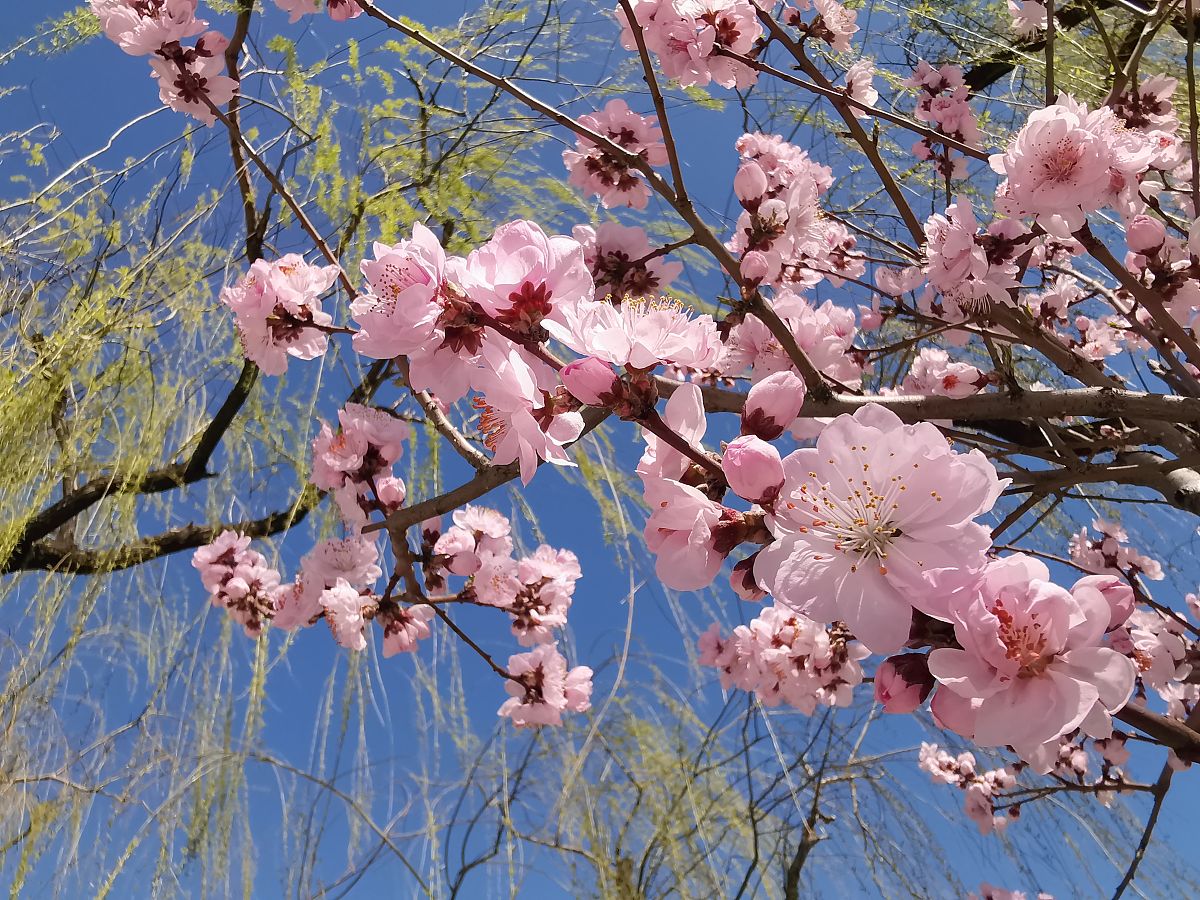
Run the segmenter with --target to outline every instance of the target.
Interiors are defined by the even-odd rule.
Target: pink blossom
[[[350,307],[352,318],[361,328],[353,339],[354,350],[372,358],[387,359],[424,350],[441,343],[445,336],[440,320],[442,309],[441,298],[445,276],[446,256],[438,240],[424,225],[417,223],[413,225],[413,238],[390,246],[378,242],[374,244],[374,259],[361,262],[361,271],[370,286],[369,292],[355,298]]]
[[[1002,792],[1015,786],[1017,780],[1007,767],[979,773],[974,756],[967,752],[955,757],[931,743],[922,743],[919,753],[919,767],[930,774],[935,781],[957,787],[964,792],[964,809],[983,835],[1004,830],[1010,822],[1009,817],[997,812],[994,801]]]
[[[599,196],[604,207],[626,206],[644,210],[651,193],[649,186],[640,172],[623,159],[598,146],[588,138],[582,136],[577,139],[576,150],[565,150],[562,155],[569,172],[569,182],[587,193]],[[590,130],[606,137],[650,166],[666,165],[668,159],[662,133],[653,116],[645,117],[633,112],[624,100],[612,99],[598,113],[580,116],[579,123]]]
[[[755,572],[761,584],[780,601],[820,621],[844,620],[858,639],[875,653],[896,651],[908,639],[913,607],[944,619],[949,615],[941,606],[951,585],[970,581],[983,569],[990,540],[987,529],[971,520],[991,509],[1004,486],[991,463],[978,451],[956,453],[932,424],[905,425],[892,411],[870,403],[850,415],[841,415],[821,432],[815,448],[797,450],[783,460],[786,478],[770,524],[775,540],[760,553]]]
[[[1101,535],[1098,539],[1091,538],[1086,528],[1069,539],[1069,550],[1072,561],[1083,569],[1099,574],[1132,575],[1141,575],[1151,580],[1162,580],[1164,576],[1161,563],[1141,553],[1127,544],[1128,535],[1119,525],[1097,518],[1092,524],[1092,528]]]
[[[289,14],[289,23],[293,24],[300,20],[303,16],[320,12],[319,0],[275,0],[276,6]]]
[[[471,252],[465,261],[454,260],[451,272],[467,295],[489,315],[523,333],[542,323],[544,318],[559,323],[579,305],[593,299],[594,286],[579,243],[571,236],[547,236],[536,223],[519,220],[500,225],[487,244]]]
[[[722,458],[722,467],[731,489],[740,496],[754,503],[767,504],[773,502],[784,482],[784,471],[779,453],[773,445],[753,435],[740,437],[729,443]]]
[[[1085,590],[1094,590],[1102,595],[1110,610],[1109,632],[1125,623],[1135,609],[1135,593],[1127,582],[1114,575],[1103,574],[1086,576],[1077,580],[1070,590],[1073,595]],[[1085,600],[1080,602],[1087,608],[1095,601]]]
[[[276,261],[257,260],[239,282],[221,291],[221,302],[233,311],[245,355],[269,375],[280,375],[286,371],[288,355],[299,359],[313,359],[326,351],[327,339],[320,327],[332,324],[332,318],[320,308],[320,295],[330,288],[337,276],[337,268],[333,266],[322,267],[309,265],[297,254],[288,254]]]
[[[583,249],[585,260],[593,276],[597,299],[605,299],[618,304],[626,298],[660,296],[683,270],[680,262],[667,262],[661,255],[651,258],[652,249],[645,231],[637,227],[629,227],[610,221],[601,223],[594,229],[589,226],[576,226],[572,233]]]
[[[209,23],[196,18],[197,0],[90,0],[91,9],[97,16],[106,35],[126,53],[136,56],[148,55],[159,51],[164,45],[185,40],[203,32]]]
[[[213,606],[225,608],[231,617],[242,626],[248,636],[257,637],[261,632],[264,623],[273,617],[278,607],[280,577],[278,571],[267,566],[265,558],[259,553],[249,548],[250,538],[226,529],[210,544],[196,549],[191,563],[199,571],[202,583],[211,595]]]
[[[809,26],[809,32],[827,42],[835,51],[846,52],[850,50],[850,36],[860,30],[856,24],[857,12],[848,9],[836,0],[813,0],[813,5],[819,18]]]
[[[339,413],[340,432],[335,433],[325,422],[313,444],[313,484],[324,490],[335,490],[349,483],[369,489],[371,480],[390,473],[391,466],[400,458],[410,430],[408,424],[384,411],[349,402]]]
[[[911,394],[934,395],[961,398],[973,395],[987,385],[988,379],[978,368],[966,363],[951,361],[947,352],[937,348],[922,347],[913,361],[909,374],[905,377],[902,387],[904,393]]]
[[[716,55],[715,50],[722,49],[741,55],[747,55],[763,32],[754,7],[748,0],[642,0],[633,4],[636,23],[642,28],[646,47],[658,56],[664,73],[686,87],[695,85],[704,86],[711,81],[727,88],[745,88],[756,82],[757,72],[735,59]],[[618,8],[615,15],[622,27],[621,43],[626,50],[637,51],[637,44],[623,8]]]
[[[481,409],[480,430],[484,433],[486,446],[493,451],[495,465],[519,461],[522,482],[528,484],[536,471],[539,459],[556,465],[575,466],[562,448],[580,437],[584,426],[579,412],[559,410],[557,400],[550,393],[557,380],[545,364],[538,362],[535,370],[516,347],[506,350],[496,345],[486,344],[481,357],[487,365],[476,370],[474,385],[484,396],[475,403]]]
[[[510,718],[517,727],[536,727],[544,725],[560,725],[562,712],[584,712],[590,707],[592,669],[585,667],[576,667],[568,671],[566,661],[554,644],[540,644],[531,651],[511,656],[506,667],[511,678],[504,685],[510,697],[499,708],[498,715]]]
[[[847,70],[845,79],[847,95],[852,98],[867,106],[874,106],[878,100],[879,95],[873,84],[875,69],[874,61],[863,57],[851,65]],[[870,114],[867,110],[855,109],[856,116],[863,118],[870,118]]]
[[[521,589],[507,609],[513,618],[512,629],[522,646],[548,643],[554,640],[553,629],[565,626],[576,582],[581,576],[581,570],[574,554],[568,550],[557,550],[543,544],[531,555],[517,561],[517,577],[521,584]]]
[[[938,215],[931,216],[925,225],[927,264],[925,270],[931,287],[935,288],[952,307],[948,311],[958,315],[986,308],[990,304],[1002,304],[1008,301],[1009,290],[1017,286],[1016,245],[1005,239],[1001,228],[993,227],[985,234],[980,236],[971,202],[961,197],[957,203],[947,208],[945,217]]]
[[[662,418],[668,428],[693,447],[699,448],[707,427],[707,417],[700,388],[693,381],[681,385],[672,393],[665,406]],[[640,459],[636,471],[644,480],[668,478],[679,481],[692,464],[691,460],[679,451],[648,431],[644,431],[642,436],[648,446]]]
[[[314,595],[343,581],[356,589],[371,588],[382,575],[382,570],[378,564],[379,555],[376,541],[359,536],[350,538],[321,541],[301,559],[301,583],[306,591]]]
[[[779,291],[771,304],[801,348],[817,368],[848,387],[856,385],[861,380],[863,365],[852,353],[857,330],[853,311],[827,301],[817,308],[790,291]],[[782,371],[795,371],[790,356],[765,323],[756,316],[749,314],[729,332],[726,351],[720,362],[722,373],[731,376],[740,375],[749,368],[751,380],[757,382],[771,374]]]
[[[747,395],[741,418],[741,433],[752,434],[764,440],[774,440],[782,435],[796,419],[806,397],[806,386],[803,380],[792,371],[780,371],[767,376],[752,386]]]
[[[364,11],[356,0],[326,0],[327,12],[330,18],[335,21],[344,21],[356,18],[361,15]]]
[[[989,563],[975,598],[952,609],[956,637],[963,649],[939,648],[930,652],[929,669],[944,687],[966,699],[980,701],[974,711],[973,739],[982,746],[1010,744],[1027,762],[1038,756],[1042,746],[1077,728],[1094,737],[1104,738],[1112,734],[1110,714],[1124,706],[1132,691],[1136,670],[1131,660],[1099,643],[1109,622],[1109,607],[1097,591],[1072,594],[1050,582],[1047,566],[1035,559],[1019,554]]]
[[[852,700],[853,689],[862,682],[861,660],[868,654],[864,647],[849,638],[844,628],[837,625],[827,628],[782,606],[767,607],[748,625],[738,626],[727,640],[722,637],[719,626],[715,622],[699,641],[699,664],[717,668],[723,687],[753,691],[763,704],[771,707],[786,704],[810,715],[819,706],[848,706]]]
[[[721,507],[695,488],[676,481],[651,477],[644,479],[644,497],[651,511],[644,530],[647,548],[656,556],[656,574],[667,587],[683,591],[699,590],[712,582],[723,563],[724,555],[716,551],[713,530],[721,518]]]
[[[435,616],[433,608],[427,605],[414,605],[385,611],[381,609],[376,619],[384,628],[383,655],[386,659],[398,653],[414,652],[420,640],[428,638],[431,634],[429,623]]]
[[[707,314],[691,316],[679,301],[663,298],[627,300],[617,307],[601,300],[583,304],[565,328],[551,327],[550,332],[565,344],[580,353],[596,357],[617,366],[627,366],[633,369],[649,370],[661,364],[672,364],[700,370],[708,369],[718,361],[722,346],[714,320]]]
[[[991,168],[1008,179],[1002,188],[1004,204],[1018,215],[1030,215],[1054,235],[1066,236],[1083,226],[1087,214],[1115,201],[1118,193],[1135,190],[1137,177],[1146,170],[1152,156],[1149,146],[1141,136],[1122,128],[1109,106],[1091,111],[1065,94],[1057,104],[1033,112],[1005,154],[990,157]]]
[[[1024,39],[1032,38],[1040,31],[1044,31],[1048,24],[1048,15],[1046,5],[1040,0],[1008,0],[1008,9],[1012,19],[1013,32]]]
[[[366,648],[366,639],[364,631],[366,623],[363,613],[364,598],[358,589],[353,587],[343,579],[338,578],[333,586],[321,592],[319,601],[336,642],[347,649],[361,651]]]
[[[1140,214],[1133,217],[1126,226],[1126,237],[1129,248],[1136,253],[1150,254],[1156,252],[1163,244],[1166,238],[1166,231],[1164,223],[1158,218]]]

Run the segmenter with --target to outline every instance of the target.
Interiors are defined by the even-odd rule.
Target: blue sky
[[[94,41],[50,62],[22,55],[0,68],[0,85],[16,86],[16,92],[0,99],[0,122],[13,131],[48,122],[61,133],[48,150],[55,170],[99,149],[118,125],[157,108],[157,95],[144,60],[128,57],[106,41]],[[553,471],[542,470],[525,494],[551,544],[568,547],[580,556],[585,576],[576,593],[572,624],[577,660],[595,666],[619,652],[624,641],[629,577],[608,544],[591,500]],[[1051,845],[1035,866],[1041,880],[1034,885],[999,852],[994,839],[979,839],[961,809],[958,792],[929,784],[910,755],[890,765],[895,776],[931,801],[930,827],[944,839],[947,859],[969,887],[983,881],[1015,888],[1052,890],[1059,897],[1084,896],[1078,872],[1062,869]],[[311,724],[317,715],[329,668],[347,663],[322,628],[301,633],[284,663],[288,672],[273,681],[262,742],[273,753],[303,766],[311,747]],[[632,575],[639,587],[634,609],[635,647],[680,681],[680,693],[701,708],[719,709],[721,699],[713,678],[696,685],[676,616],[681,609],[698,622],[705,616],[697,597],[670,598],[653,578],[652,565],[638,558]],[[717,215],[728,207],[728,184],[736,162],[732,142],[741,131],[740,115],[724,116],[692,105],[672,120],[683,145],[705,146],[705,154],[690,156],[686,171],[698,200]],[[407,722],[405,679],[414,668],[411,659],[381,660],[378,701],[389,704],[393,718],[367,716],[371,752],[417,763],[426,748],[418,736],[397,732],[396,723]],[[462,654],[467,703],[479,731],[486,734],[503,695],[502,686],[478,659]],[[1188,856],[1189,810],[1200,797],[1189,773],[1184,773],[1169,798],[1157,836]],[[180,118],[164,110],[130,131],[110,151],[113,161],[134,154],[179,131]],[[335,28],[321,18],[285,31],[291,38],[310,27],[305,51],[316,55],[348,33],[367,44],[380,29],[366,19]],[[7,4],[0,11],[0,36],[27,35],[37,23],[76,4],[50,0],[37,4]],[[272,778],[252,776],[251,813],[259,836],[275,835],[278,806],[271,797]],[[907,719],[877,727],[863,751],[880,752],[917,745],[923,733]],[[1180,553],[1194,551],[1195,532],[1176,532],[1179,548],[1164,544],[1146,548],[1178,562],[1171,583],[1185,589],[1196,584],[1196,568]],[[183,558],[163,566],[163,582],[200,613],[206,599]],[[403,13],[430,24],[453,23],[470,3],[403,3]],[[481,612],[461,617],[464,627],[476,634],[499,634],[490,645],[500,655],[519,649],[496,628],[496,618]],[[356,886],[360,896],[385,893],[397,873],[380,865]],[[641,450],[631,428],[612,430],[619,461],[629,464]],[[522,897],[561,897],[551,872],[526,881]],[[258,888],[269,897],[278,883],[280,861],[261,860]],[[302,533],[280,542],[283,565],[294,565],[307,539]],[[1113,884],[1118,876],[1103,852],[1089,851],[1102,884]],[[252,643],[235,639],[232,652],[242,660],[239,672],[248,676],[254,651]],[[513,495],[502,490],[482,502],[514,515]],[[721,599],[727,621],[745,617],[744,605],[725,595]],[[1146,531],[1166,539],[1173,521],[1152,515]],[[1132,774],[1147,779],[1156,774],[1161,754],[1154,753]],[[200,633],[202,642],[216,643],[220,623],[211,615]],[[869,38],[883,56],[899,56],[882,31]],[[259,27],[287,29],[286,18],[272,7]],[[611,688],[611,665],[598,676],[596,698],[601,701]],[[112,698],[122,698],[120,674],[104,674]],[[646,670],[635,663],[626,677],[626,689],[633,689]],[[335,878],[345,860],[322,859],[323,873]],[[211,16],[214,25],[228,31],[228,17]],[[844,159],[828,159],[838,175]],[[18,621],[3,621],[5,629],[20,630]],[[449,468],[446,481],[466,476]],[[223,178],[216,170],[197,177]]]

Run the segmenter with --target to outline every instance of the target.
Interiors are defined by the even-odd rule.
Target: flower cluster
[[[589,194],[598,196],[605,207],[625,206],[644,210],[650,196],[650,189],[641,173],[626,159],[618,156],[586,137],[580,136],[575,149],[563,151],[563,160],[569,172],[569,182]],[[608,102],[602,111],[579,117],[580,124],[611,141],[650,166],[666,165],[667,155],[662,133],[657,126],[655,116],[644,117],[632,111],[624,100],[614,99]]]
[[[862,683],[863,673],[860,662],[869,652],[851,638],[841,624],[826,627],[779,605],[765,608],[750,624],[737,626],[728,638],[722,636],[720,626],[715,622],[699,640],[700,664],[718,669],[722,686],[752,691],[763,704],[771,707],[786,704],[809,715],[819,706],[846,706],[850,704],[854,687]]]
[[[230,101],[237,89],[237,81],[224,73],[227,38],[217,31],[206,31],[208,23],[196,17],[197,0],[90,0],[91,9],[97,16],[106,35],[124,51],[132,56],[149,56],[153,77],[157,80],[162,103],[174,110],[187,113],[207,125],[212,125],[216,118],[215,108]],[[195,46],[185,46],[182,42],[198,35]]]
[[[855,11],[848,9],[836,0],[812,0],[811,6],[816,14],[807,23],[802,16],[802,10],[807,10],[810,6],[809,0],[802,0],[799,7],[786,7],[783,14],[784,23],[797,28],[803,35],[824,41],[833,49],[840,52],[850,51],[850,37],[859,31],[856,21],[858,15]]]
[[[856,240],[842,224],[822,215],[818,200],[832,186],[832,170],[813,161],[806,152],[774,135],[755,133],[743,135],[736,144],[742,161],[734,180],[734,191],[743,209],[728,249],[740,255],[743,276],[759,283],[810,287],[826,279],[838,286],[843,278],[857,278],[866,269],[855,250]]]
[[[232,618],[242,626],[248,636],[255,637],[261,632],[264,622],[272,618],[279,604],[280,573],[266,565],[266,560],[260,553],[249,548],[250,538],[226,529],[213,542],[198,549],[193,556],[192,564],[199,572],[202,583],[211,596],[213,606],[226,608]]]
[[[929,124],[942,134],[960,143],[973,148],[980,147],[980,134],[976,120],[968,102],[968,90],[960,66],[946,65],[935,68],[922,59],[911,76],[903,82],[905,86],[919,91],[914,115],[917,120]],[[960,154],[954,154],[949,146],[935,147],[936,138],[925,137],[913,145],[911,153],[921,161],[933,161],[937,171],[944,179],[963,178],[966,174],[965,158]]]
[[[276,5],[282,10],[289,14],[289,22],[293,24],[299,21],[303,16],[319,12],[320,6],[320,0],[275,0]],[[326,12],[333,21],[344,21],[355,18],[363,13],[363,8],[354,0],[325,0]]]
[[[747,88],[757,80],[757,72],[743,62],[726,54],[750,56],[762,31],[754,5],[748,0],[633,0],[632,7],[636,24],[642,31],[642,38],[648,50],[657,56],[664,73],[682,86],[704,86],[712,82],[727,88]],[[622,28],[621,43],[626,50],[637,51],[638,43],[624,8],[619,6],[614,13]]]
[[[1106,573],[1127,577],[1141,576],[1153,580],[1163,580],[1164,574],[1161,564],[1156,560],[1141,553],[1128,545],[1129,536],[1121,526],[1098,518],[1092,522],[1092,529],[1100,535],[1094,539],[1085,528],[1071,537],[1068,544],[1071,560],[1082,569],[1099,574]]]
[[[1092,111],[1065,94],[1057,104],[1033,112],[1005,153],[990,157],[991,168],[1006,179],[998,190],[996,207],[1014,216],[1031,217],[1049,233],[1066,238],[1084,226],[1087,214],[1108,206],[1130,216],[1142,206],[1138,194],[1140,177],[1152,163],[1156,147],[1144,134],[1127,128],[1109,106]]]
[[[320,489],[332,492],[344,522],[353,531],[359,531],[373,512],[392,513],[404,503],[406,492],[404,481],[393,473],[393,466],[399,460],[410,431],[408,424],[388,411],[350,402],[339,413],[339,430],[335,430],[325,422],[313,442],[312,483]]]
[[[949,321],[960,321],[973,311],[986,310],[989,305],[1008,303],[1010,290],[1017,286],[1018,267],[1015,260],[1019,246],[1017,242],[1025,230],[1016,221],[1004,220],[992,223],[984,234],[980,234],[970,200],[961,197],[957,203],[947,207],[945,216],[936,214],[930,217],[925,226],[928,288],[920,300],[921,309]],[[934,291],[941,297],[941,307],[935,307],[933,299]]]
[[[965,792],[964,809],[983,835],[1004,831],[1012,819],[1019,817],[1019,806],[1011,806],[1005,814],[996,810],[996,800],[1004,791],[1012,789],[1016,784],[1016,773],[1008,767],[979,772],[974,755],[966,751],[956,757],[932,743],[922,743],[918,759],[919,768],[928,773],[934,781],[954,786]]]
[[[597,298],[619,305],[627,298],[638,299],[663,295],[682,271],[682,263],[665,261],[662,254],[652,249],[648,237],[643,229],[612,222],[604,222],[594,228],[590,226],[576,226],[572,233],[583,249],[584,257],[593,279]]]

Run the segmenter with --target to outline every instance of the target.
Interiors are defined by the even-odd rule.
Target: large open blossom
[[[713,317],[706,314],[692,316],[678,300],[661,297],[626,300],[619,308],[605,301],[595,301],[582,305],[566,327],[551,328],[551,334],[573,349],[615,365],[647,370],[663,363],[702,370],[712,367],[720,357],[722,346]]]
[[[97,16],[106,35],[124,51],[130,55],[139,56],[155,53],[164,45],[174,42],[179,42],[202,33],[209,23],[196,17],[197,0],[90,0],[91,8]]]
[[[1007,178],[998,199],[1015,214],[1032,216],[1052,234],[1065,237],[1083,226],[1087,214],[1118,201],[1121,195],[1136,191],[1137,177],[1147,169],[1155,150],[1142,134],[1126,129],[1108,106],[1092,111],[1065,94],[1057,104],[1033,112],[1006,152],[990,157],[991,168]]]
[[[943,687],[971,703],[972,712],[968,735],[981,745],[1011,745],[1022,757],[1044,771],[1052,764],[1044,748],[1078,727],[1094,738],[1107,738],[1113,733],[1110,714],[1124,706],[1133,688],[1137,668],[1131,659],[1100,643],[1110,620],[1110,606],[1098,590],[1070,592],[1052,583],[1046,564],[1022,553],[989,563],[973,600],[957,604],[951,612],[955,634],[963,649],[939,648],[930,652],[929,669]]]
[[[986,529],[972,520],[992,508],[1003,486],[990,462],[977,449],[965,454],[954,451],[933,424],[905,425],[893,412],[872,404],[837,418],[821,432],[815,448],[799,449],[783,460],[786,478],[770,525],[776,539],[759,554],[754,571],[761,584],[781,602],[821,622],[845,621],[858,639],[875,653],[891,653],[907,641],[914,606],[931,615],[947,618],[940,596],[953,584],[970,581],[983,569],[991,539]]]
[[[392,246],[375,242],[373,260],[362,260],[361,270],[370,287],[369,292],[356,297],[350,307],[352,318],[361,327],[353,339],[354,350],[372,358],[387,359],[430,349],[444,339],[444,328],[439,325],[442,307],[439,301],[443,286],[446,257],[440,243],[430,230],[420,223],[415,223],[411,240],[404,240]]]

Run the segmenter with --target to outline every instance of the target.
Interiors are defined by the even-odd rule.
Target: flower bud
[[[754,565],[759,553],[755,553],[739,561],[733,568],[730,580],[734,592],[743,600],[750,602],[760,602],[768,595],[758,584],[753,573]]]
[[[1135,607],[1135,595],[1131,586],[1117,576],[1108,574],[1100,574],[1081,577],[1070,590],[1073,595],[1084,589],[1094,589],[1103,596],[1110,610],[1110,619],[1106,630],[1110,631],[1125,623],[1133,612]]]
[[[757,203],[768,190],[768,180],[760,165],[753,161],[746,161],[741,166],[735,176],[733,183],[735,194],[744,206]]]
[[[741,430],[743,435],[754,435],[764,440],[773,440],[779,437],[795,420],[803,404],[806,394],[805,382],[793,372],[784,371],[772,374],[752,387],[748,393],[742,416]]]
[[[590,406],[607,406],[601,396],[613,394],[617,376],[612,367],[602,360],[589,356],[569,363],[560,370],[560,378],[570,394],[583,403]]]
[[[766,279],[770,273],[771,266],[765,254],[757,250],[751,250],[744,255],[740,263],[740,273],[749,282],[761,282]]]
[[[1127,244],[1130,249],[1137,253],[1152,254],[1160,248],[1164,242],[1166,236],[1165,227],[1162,221],[1154,217],[1140,214],[1133,217],[1127,225],[1126,234]]]
[[[784,480],[784,473],[780,455],[774,446],[754,435],[746,435],[736,439],[727,446],[722,461],[722,468],[731,489],[740,496],[752,502],[770,502],[777,496]]]
[[[933,689],[934,679],[929,670],[927,656],[919,653],[905,653],[885,659],[877,668],[874,682],[875,698],[887,713],[910,713],[922,704]]]

